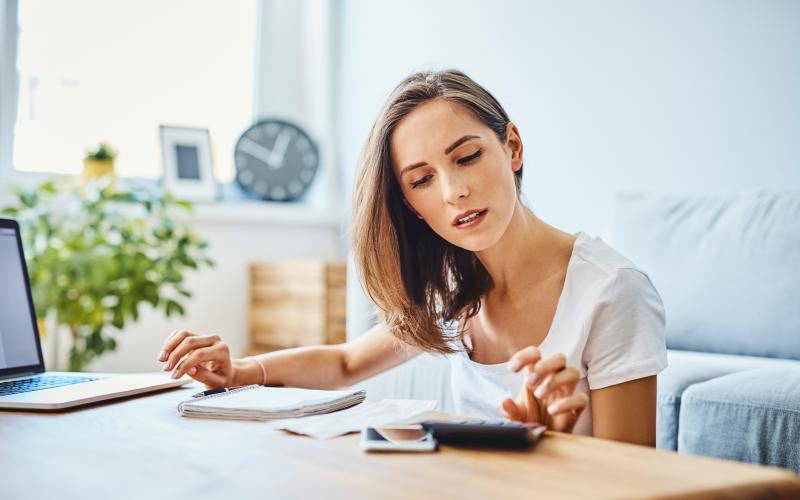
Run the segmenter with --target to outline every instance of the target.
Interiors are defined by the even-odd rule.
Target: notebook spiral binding
[[[181,412],[185,403],[193,403],[199,401],[201,401],[239,392],[242,392],[255,389],[262,386],[256,384],[244,386],[218,393],[204,396],[197,398],[180,402],[178,406],[178,411]]]

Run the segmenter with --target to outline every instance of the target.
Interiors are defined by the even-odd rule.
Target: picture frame
[[[168,125],[161,124],[160,129],[160,137],[162,154],[163,174],[163,187],[177,197],[191,201],[215,201],[218,196],[218,187],[214,177],[209,132],[207,128],[197,128]]]

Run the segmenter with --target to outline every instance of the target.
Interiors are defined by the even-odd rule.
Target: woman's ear
[[[414,209],[405,197],[404,195],[402,198],[404,203],[412,213],[418,217],[420,219],[424,220],[422,216]]]
[[[523,146],[519,132],[516,126],[513,122],[509,122],[506,126],[506,146],[509,150],[511,155],[511,163],[512,169],[515,173],[522,167],[523,161]]]

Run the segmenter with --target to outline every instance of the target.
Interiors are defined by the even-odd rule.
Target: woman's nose
[[[453,175],[447,175],[442,184],[443,188],[443,197],[445,202],[451,204],[458,204],[460,199],[468,197],[470,193],[470,191],[467,183],[463,176],[457,174]]]

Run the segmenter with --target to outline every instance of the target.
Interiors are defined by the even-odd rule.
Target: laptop
[[[47,372],[44,365],[34,307],[18,223],[14,220],[0,218],[0,409],[37,410],[60,410],[81,405],[176,387],[192,382],[190,377],[173,380],[166,374],[116,374],[61,372]]]

